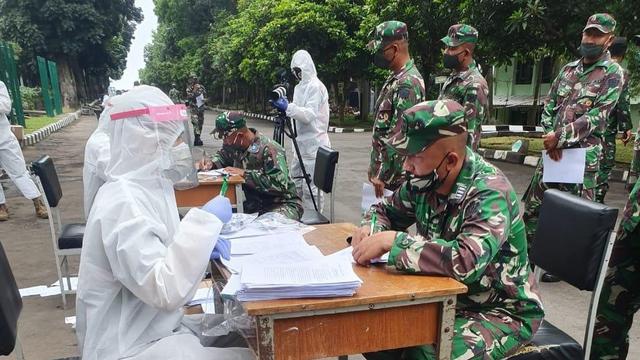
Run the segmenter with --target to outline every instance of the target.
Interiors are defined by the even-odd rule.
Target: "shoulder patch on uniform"
[[[252,143],[248,149],[248,150],[250,153],[254,153],[254,154],[258,152],[259,150],[259,146],[258,144],[254,142],[253,145]]]

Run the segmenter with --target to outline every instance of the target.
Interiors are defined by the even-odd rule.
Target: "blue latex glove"
[[[270,102],[272,106],[280,111],[285,112],[287,109],[289,104],[287,99],[285,98],[278,98],[276,101],[270,100]]]
[[[210,256],[210,260],[219,260],[222,256],[225,260],[229,260],[231,255],[230,250],[231,252],[231,246],[230,241],[224,238],[219,238],[217,241],[215,246]]]
[[[214,215],[225,224],[231,219],[232,215],[232,207],[229,199],[223,196],[218,195],[205,204],[201,209]]]

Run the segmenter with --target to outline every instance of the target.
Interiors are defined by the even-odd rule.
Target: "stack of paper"
[[[351,256],[324,256],[317,247],[308,245],[299,231],[275,234],[235,238],[230,239],[231,245],[231,259],[222,261],[232,274],[222,292],[222,296],[237,296],[238,300],[244,301],[312,297],[352,296],[362,283],[353,270]]]
[[[240,289],[237,294],[238,300],[243,301],[248,301],[291,298],[353,296],[362,283],[355,273],[350,262],[342,260],[323,259],[315,262],[299,262],[287,264],[245,264],[240,275]]]

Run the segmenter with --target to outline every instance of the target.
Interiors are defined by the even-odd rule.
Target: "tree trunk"
[[[86,78],[87,76],[83,68],[81,68],[77,59],[70,59],[70,66],[72,71],[73,71],[76,82],[76,92],[80,103],[93,101],[95,99],[91,99],[88,93],[87,88]]]
[[[224,82],[223,81],[222,90],[222,105],[220,105],[224,108],[226,104],[226,87]]]
[[[58,70],[59,76],[59,80],[63,104],[64,108],[71,108],[75,109],[78,105],[78,97],[76,87],[76,82],[74,74],[72,70],[69,62],[66,56],[62,55],[56,58],[56,62]]]
[[[235,86],[235,108],[236,110],[239,109],[239,102],[238,104],[239,97],[239,93],[238,84],[236,81]]]
[[[542,60],[539,60],[536,65],[537,66],[536,70],[534,88],[532,109],[528,113],[527,125],[535,126],[537,122],[538,116],[538,100],[540,92],[540,88],[542,71]]]
[[[361,121],[365,122],[369,120],[370,100],[370,83],[368,79],[364,78],[359,81],[360,97],[360,117]]]

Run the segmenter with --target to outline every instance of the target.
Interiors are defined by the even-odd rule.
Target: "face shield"
[[[126,121],[127,118],[133,118],[141,116],[145,116],[155,123],[159,135],[164,128],[171,129],[171,133],[175,134],[175,124],[179,124],[180,133],[167,144],[159,144],[162,148],[160,161],[163,177],[169,180],[173,183],[176,190],[184,190],[198,186],[197,170],[193,158],[191,144],[192,144],[191,135],[186,107],[181,103],[176,105],[170,105],[152,106],[119,113],[111,114],[111,120],[115,120]],[[174,126],[168,128],[168,123],[173,123]]]

